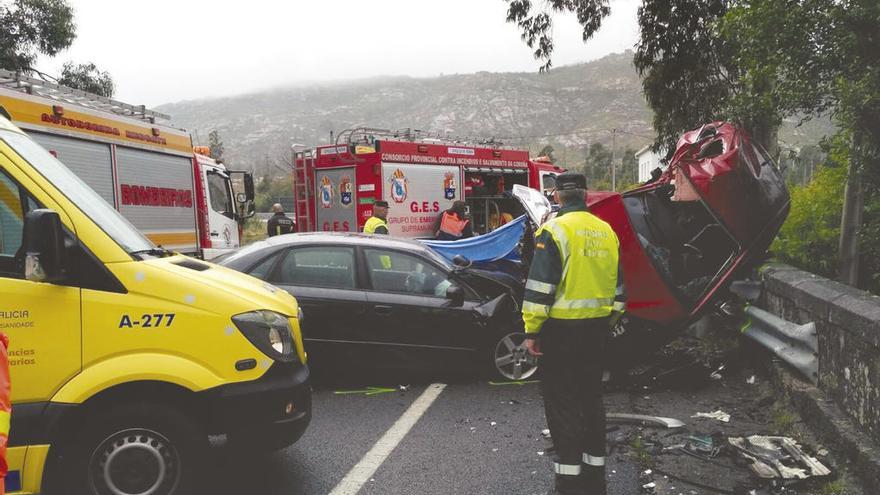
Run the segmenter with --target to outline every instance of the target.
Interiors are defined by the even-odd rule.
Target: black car
[[[464,366],[487,369],[504,378],[518,380],[535,374],[537,363],[525,350],[520,309],[522,283],[514,276],[501,271],[472,267],[464,258],[451,263],[430,248],[416,241],[353,233],[302,233],[278,236],[250,245],[222,258],[220,264],[249,274],[286,290],[297,298],[304,312],[302,327],[310,364],[317,369],[336,363],[374,367],[413,367],[446,370],[460,369]]]

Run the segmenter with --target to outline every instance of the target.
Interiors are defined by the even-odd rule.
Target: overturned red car
[[[591,212],[608,222],[618,235],[628,297],[628,312],[615,329],[610,347],[609,363],[621,367],[634,363],[673,337],[681,329],[724,301],[729,283],[763,262],[768,248],[788,214],[790,199],[784,180],[768,154],[741,129],[729,123],[714,122],[684,134],[679,140],[667,170],[654,180],[626,193],[589,191],[587,202]],[[534,220],[540,215],[540,199],[533,196],[524,202]]]

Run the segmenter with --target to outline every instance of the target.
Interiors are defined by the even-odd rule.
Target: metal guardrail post
[[[744,312],[746,320],[741,329],[742,333],[774,353],[781,359],[795,368],[811,381],[814,385],[818,385],[818,337],[815,323],[811,322],[803,325],[798,325],[778,317],[768,312],[752,306],[747,306]]]

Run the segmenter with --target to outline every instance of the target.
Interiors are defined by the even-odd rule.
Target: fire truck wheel
[[[181,495],[197,493],[209,444],[207,435],[197,422],[176,408],[154,403],[135,403],[92,414],[87,425],[72,447],[70,479],[75,493],[94,495],[130,495],[139,494],[162,495]]]
[[[496,379],[511,381],[526,380],[534,376],[538,370],[538,363],[537,358],[529,354],[526,345],[525,333],[521,332],[501,333],[491,350],[492,365],[490,369]]]

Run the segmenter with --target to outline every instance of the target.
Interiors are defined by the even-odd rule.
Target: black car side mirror
[[[450,301],[450,306],[455,307],[461,307],[464,303],[464,291],[460,286],[452,285],[447,288],[446,294],[446,298]]]
[[[460,254],[454,256],[453,260],[453,265],[459,269],[468,268],[473,263],[468,258]]]
[[[57,282],[65,279],[67,264],[63,227],[58,213],[49,209],[36,209],[27,213],[24,221],[23,244],[25,248],[25,278],[30,281],[41,282]]]

